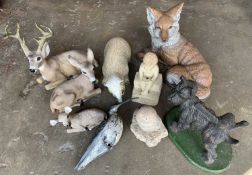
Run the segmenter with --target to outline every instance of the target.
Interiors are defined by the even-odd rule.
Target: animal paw
[[[171,128],[172,131],[176,133],[179,131],[177,122],[173,122],[170,128]]]

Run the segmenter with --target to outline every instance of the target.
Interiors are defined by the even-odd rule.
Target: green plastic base
[[[231,160],[232,160],[232,149],[231,145],[225,142],[219,144],[216,151],[218,156],[214,163],[210,165],[206,164],[203,159],[204,149],[204,147],[201,135],[199,131],[189,129],[175,133],[170,129],[170,127],[173,122],[174,121],[178,121],[179,117],[179,112],[178,107],[176,107],[169,111],[166,117],[165,118],[165,124],[168,129],[169,133],[169,137],[176,146],[180,151],[186,158],[190,162],[197,167],[203,170],[204,171],[214,173],[219,173],[223,172],[229,168]]]

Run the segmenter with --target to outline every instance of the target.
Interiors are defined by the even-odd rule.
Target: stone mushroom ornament
[[[133,98],[138,96],[138,98],[132,101],[137,102],[143,104],[154,106],[158,104],[159,98],[161,92],[162,84],[162,76],[163,75],[159,74],[158,60],[157,55],[151,52],[149,52],[144,55],[143,61],[140,66],[139,70],[140,71],[136,73],[134,81],[134,87],[132,95]]]
[[[163,123],[161,119],[155,110],[155,109],[149,106],[144,106],[139,109],[136,110],[133,115],[132,122],[131,126],[130,127],[131,131],[133,132],[137,139],[141,140],[141,141],[145,142],[148,147],[155,147],[161,140],[163,138],[168,136],[168,132]]]
[[[106,118],[107,116],[105,112],[101,110],[94,108],[90,108],[92,109],[87,109],[80,112],[76,114],[70,115],[66,113],[62,113],[58,115],[58,120],[50,120],[50,124],[51,126],[55,126],[58,123],[62,123],[65,127],[69,127],[71,128],[67,129],[67,133],[81,132],[89,130],[91,130],[102,123]]]

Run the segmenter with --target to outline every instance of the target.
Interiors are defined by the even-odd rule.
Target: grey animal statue
[[[179,107],[181,114],[178,122],[173,122],[171,128],[174,132],[178,132],[182,130],[188,129],[190,128],[195,129],[200,131],[202,135],[205,149],[206,153],[204,157],[204,161],[208,164],[212,164],[216,160],[217,156],[216,149],[219,144],[225,141],[231,144],[236,144],[240,142],[236,139],[232,138],[229,134],[230,131],[236,128],[246,126],[250,123],[244,120],[237,123],[235,121],[235,116],[231,113],[227,113],[222,116],[218,117],[216,115],[212,110],[206,107],[204,103],[200,101],[196,95],[197,90],[197,86],[196,82],[190,80],[186,80],[184,77],[180,77],[180,83],[172,88],[173,93],[167,99],[173,104]]]
[[[108,152],[118,143],[122,135],[123,129],[123,124],[121,119],[117,112],[120,106],[132,100],[133,99],[130,99],[126,101],[117,105],[112,106],[109,111],[109,117],[107,121],[105,121],[104,126],[102,123],[100,132],[99,132],[88,147],[86,151],[78,163],[75,168],[75,170],[79,171],[85,168],[89,163]]]

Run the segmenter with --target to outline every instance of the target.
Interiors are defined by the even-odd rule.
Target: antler
[[[36,28],[42,33],[42,36],[37,39],[34,38],[34,39],[38,44],[38,46],[37,51],[40,52],[42,51],[42,48],[46,40],[47,39],[51,37],[52,37],[53,33],[51,29],[48,27],[41,25],[40,26],[40,27],[35,23]],[[42,28],[42,27],[48,30],[48,32],[44,31]]]
[[[19,34],[20,27],[18,23],[17,24],[17,28],[16,33],[15,35],[8,32],[7,29],[8,29],[8,25],[6,25],[5,30],[4,40],[5,39],[12,37],[10,38],[16,38],[19,42],[21,46],[21,47],[24,52],[27,58],[30,52],[31,52],[26,45],[24,38],[22,39],[21,40],[20,33]]]

